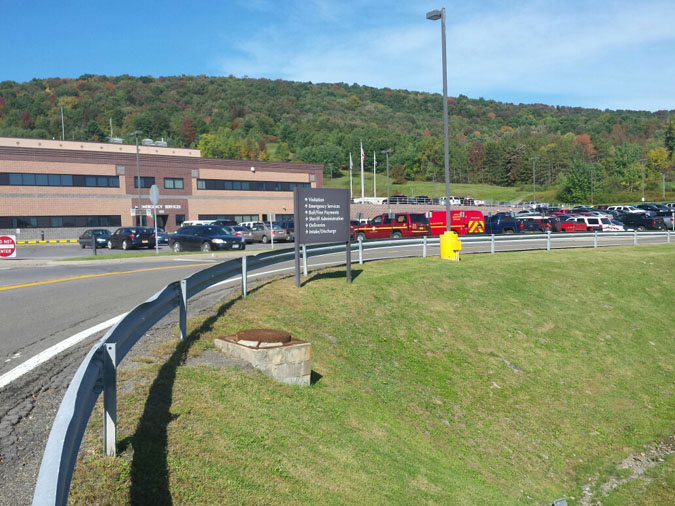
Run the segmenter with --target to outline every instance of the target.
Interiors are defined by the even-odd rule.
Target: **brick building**
[[[140,172],[140,204],[142,209],[150,207],[149,189],[155,183],[161,194],[156,215],[158,226],[174,232],[184,220],[230,218],[239,221],[267,220],[272,213],[278,221],[293,217],[293,187],[322,187],[323,167],[319,165],[201,158],[199,150],[148,145],[138,145],[138,169],[136,145],[10,138],[0,137],[0,234],[17,235],[17,240],[56,239],[76,238],[84,229],[94,227],[113,228],[141,223],[154,226],[153,218],[132,216],[132,210],[139,207],[137,172]]]

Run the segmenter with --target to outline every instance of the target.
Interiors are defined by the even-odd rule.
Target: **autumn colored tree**
[[[195,139],[195,130],[191,116],[185,116],[181,123],[181,135],[183,142],[185,146],[190,146],[194,143]]]
[[[590,136],[587,134],[578,134],[575,139],[574,144],[581,147],[583,151],[583,156],[586,161],[592,161],[595,157],[596,151],[591,140]]]

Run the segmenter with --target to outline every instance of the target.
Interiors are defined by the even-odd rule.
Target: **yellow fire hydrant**
[[[462,249],[462,244],[458,237],[458,234],[454,231],[445,231],[440,237],[440,255],[442,259],[448,259],[452,261],[460,261],[459,251]]]

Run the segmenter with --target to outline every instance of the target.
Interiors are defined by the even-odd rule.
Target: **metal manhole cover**
[[[291,336],[288,332],[274,329],[247,329],[236,332],[235,336],[238,341],[254,341],[268,343],[287,343],[291,341]]]

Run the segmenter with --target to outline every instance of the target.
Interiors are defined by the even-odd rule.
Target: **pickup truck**
[[[430,235],[430,228],[428,218],[422,213],[384,213],[373,218],[365,224],[352,227],[352,236],[354,240],[378,239],[389,238],[396,239],[404,237],[421,237]]]
[[[539,224],[535,221],[527,221],[521,218],[516,218],[512,213],[496,213],[485,218],[485,234],[499,234],[528,233],[526,232],[533,233],[538,232],[539,228]]]

